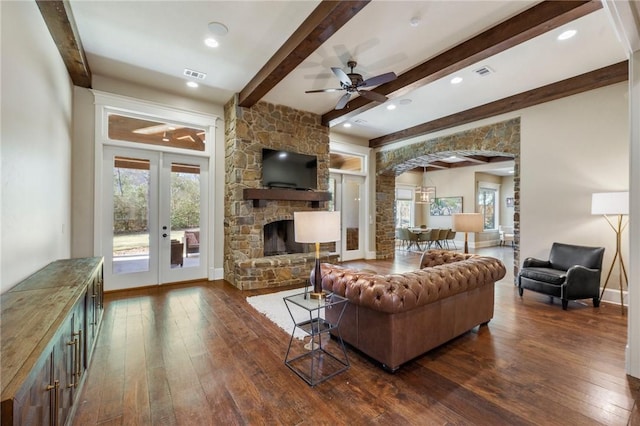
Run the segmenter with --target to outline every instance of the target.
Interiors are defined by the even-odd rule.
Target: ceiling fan
[[[333,88],[307,91],[304,93],[334,92],[342,90],[347,91],[339,100],[335,108],[336,110],[343,109],[347,104],[352,94],[355,92],[367,99],[379,102],[385,102],[388,98],[384,95],[371,91],[360,89],[365,87],[376,86],[395,80],[397,77],[394,72],[390,72],[383,74],[364,80],[361,74],[354,73],[353,69],[358,65],[356,61],[350,60],[346,65],[351,68],[351,73],[345,73],[341,68],[333,67],[331,69],[334,74],[339,78],[341,87],[339,88]]]

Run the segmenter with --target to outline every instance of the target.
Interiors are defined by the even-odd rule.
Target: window
[[[495,230],[497,227],[497,214],[496,201],[498,198],[498,190],[495,188],[491,188],[480,186],[478,192],[478,208],[483,217],[484,230]]]
[[[206,133],[204,128],[193,128],[182,125],[160,121],[155,121],[121,115],[113,113],[109,113],[108,120],[108,135],[110,139],[171,147],[199,151],[205,151],[205,139]]]
[[[364,171],[363,162],[364,164],[364,157],[360,155],[356,155],[339,152],[332,151],[330,153],[330,168],[333,169],[343,171],[359,173],[363,173]]]
[[[396,190],[396,212],[395,225],[397,229],[402,227],[406,228],[412,226],[413,222],[413,209],[414,205],[413,198],[414,190],[410,187],[405,188],[399,186]]]

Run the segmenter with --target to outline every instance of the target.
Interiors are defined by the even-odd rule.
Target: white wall
[[[507,197],[514,198],[514,180],[513,176],[505,176],[501,178],[500,186],[500,215],[499,224],[505,226],[513,226],[514,222],[514,215],[515,207],[508,207],[506,201]]]
[[[2,52],[1,79],[2,94],[1,107],[1,146],[2,204],[1,211],[0,292],[4,292],[50,262],[70,255],[71,177],[72,85],[63,63],[35,2],[0,2],[1,14],[1,48]]]
[[[74,95],[74,113],[76,124],[74,129],[73,164],[73,228],[72,253],[74,257],[90,256],[94,255],[94,211],[95,139],[94,100],[93,93],[87,89],[76,88]],[[157,103],[180,109],[216,115],[220,117],[224,116],[223,106],[181,96],[160,92],[156,90],[98,75],[93,75],[93,89],[100,91]],[[214,200],[212,200],[214,237],[212,243],[212,252],[213,268],[220,271],[220,278],[223,265],[224,178],[224,122],[220,119],[217,124],[213,155],[214,159],[213,168],[210,172],[210,183],[214,188]]]
[[[520,239],[521,259],[530,256],[546,258],[550,247],[554,241],[576,244],[605,247],[604,265],[610,265],[615,251],[615,235],[603,217],[591,215],[591,193],[624,190],[629,189],[629,136],[627,82],[583,93],[527,109],[522,111],[520,187]],[[623,246],[623,259],[628,260],[628,239],[625,231]]]

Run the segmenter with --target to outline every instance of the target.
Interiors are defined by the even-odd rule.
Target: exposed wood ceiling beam
[[[239,105],[243,107],[251,107],[265,95],[328,39],[368,4],[371,0],[347,1],[323,0],[311,14],[253,78],[241,91],[239,95]]]
[[[92,82],[91,72],[85,55],[68,0],[36,0],[37,5],[64,62],[70,77],[74,85],[86,88],[91,88]]]
[[[628,60],[619,63],[574,77],[515,95],[425,123],[387,135],[369,140],[369,146],[375,148],[419,136],[486,118],[532,106],[624,81],[628,80]]]
[[[517,45],[601,8],[600,1],[544,1],[512,18],[445,52],[403,73],[395,80],[377,87],[373,91],[385,95],[391,100],[464,68]],[[379,104],[360,96],[349,102],[348,108],[330,111],[322,115],[322,124],[329,126],[334,126],[374,107]]]
[[[474,163],[481,164],[489,162],[489,157],[481,156],[463,156],[464,160],[468,162],[472,162]]]

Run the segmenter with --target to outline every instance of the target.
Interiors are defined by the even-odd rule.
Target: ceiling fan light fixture
[[[334,109],[339,110],[349,106],[348,105],[351,95],[355,93],[369,100],[381,103],[389,100],[385,95],[371,90],[361,90],[362,88],[381,85],[396,79],[397,75],[393,72],[384,73],[364,80],[361,74],[354,72],[354,69],[357,65],[356,61],[350,59],[347,64],[350,69],[349,73],[344,72],[341,68],[335,67],[331,67],[332,72],[339,80],[340,84],[340,88],[334,88],[304,91],[307,93],[331,92],[340,91],[346,92],[338,101]]]

